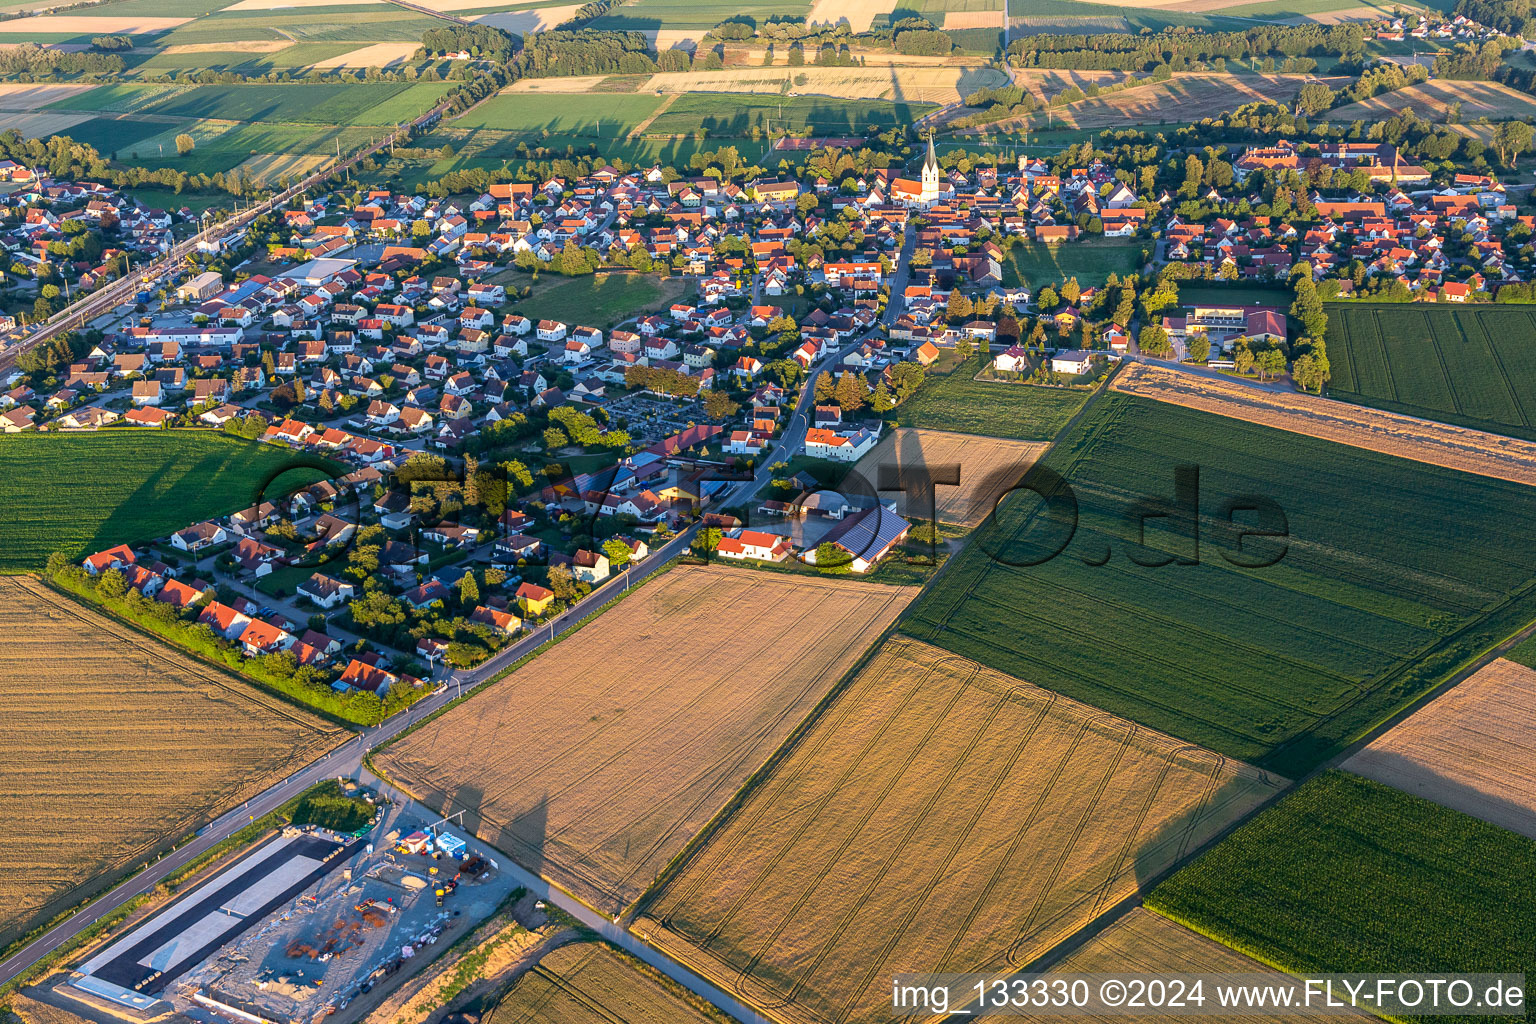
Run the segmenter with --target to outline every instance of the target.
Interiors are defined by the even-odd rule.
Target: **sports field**
[[[1088,392],[973,379],[984,366],[979,357],[946,373],[930,372],[921,388],[894,410],[895,421],[901,426],[1030,441],[1050,441],[1085,402]]]
[[[1536,841],[1343,771],[1319,775],[1149,894],[1146,906],[1269,964],[1294,973],[1343,972],[1407,974],[1425,972],[1536,973],[1536,892],[1529,883],[1536,868]],[[1450,1021],[1452,1017],[1417,1017],[1421,1020]]]
[[[0,518],[0,573],[40,569],[55,549],[79,556],[121,543],[132,543],[160,537],[202,519],[248,506],[268,476],[294,461],[294,453],[206,431],[111,430],[91,433],[25,434],[7,438],[0,445],[0,504],[6,511]]]
[[[1004,287],[1027,286],[1034,295],[1046,284],[1058,289],[1068,278],[1077,277],[1080,287],[1101,286],[1110,273],[1122,274],[1138,270],[1144,261],[1144,249],[1149,243],[1131,239],[1088,238],[1054,245],[1025,240],[1011,247],[1002,263]]]
[[[1536,354],[1528,341],[1536,332],[1536,308],[1514,305],[1445,306],[1337,303],[1328,305],[1328,337],[1332,376],[1328,392],[1333,398],[1536,440]]]
[[[673,984],[641,971],[629,957],[600,942],[586,941],[563,946],[543,956],[539,963],[517,981],[485,1019],[486,1024],[712,1024],[723,1024],[730,1019],[717,1012],[708,1013],[696,1007],[698,1000],[685,998]]]
[[[1162,872],[1278,789],[1280,782],[1253,769],[922,644],[896,638],[884,645],[785,757],[647,903],[640,926],[661,948],[786,1022],[860,1022],[890,1019],[891,975],[908,970],[1000,973],[1021,967]]]
[[[1063,496],[1042,516],[1034,499],[1010,499],[912,609],[902,631],[1056,691],[1288,776],[1300,774],[1470,660],[1536,619],[1536,548],[1510,541],[1536,526],[1536,510],[1525,487],[1111,392],[1104,395],[1044,459],[1075,492],[1075,513]],[[1198,467],[1201,523],[1198,564],[1138,564],[1196,557],[1182,511],[1147,522],[1144,548],[1132,515],[1146,501],[1172,502],[1178,466]],[[1249,530],[1282,530],[1284,540],[1251,535],[1239,542],[1232,520]]]
[[[0,577],[0,698],[6,710],[7,740],[0,748],[0,812],[7,823],[7,840],[0,852],[0,946],[80,898],[95,879],[136,864],[184,836],[221,809],[239,804],[341,740],[340,730],[113,622],[28,578]]]
[[[915,595],[915,588],[715,568],[679,567],[628,596],[623,602],[488,690],[429,723],[374,758],[392,780],[445,812],[466,810],[466,827],[608,914],[626,907],[741,786]]]
[[[1346,769],[1536,839],[1536,728],[1536,669],[1498,658],[1422,708],[1345,762]]]

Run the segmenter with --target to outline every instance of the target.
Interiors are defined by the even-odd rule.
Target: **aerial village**
[[[996,379],[1043,387],[1089,387],[1119,358],[1162,358],[1246,371],[1242,354],[1277,350],[1292,335],[1284,300],[1178,303],[1178,283],[1285,285],[1307,275],[1327,298],[1394,289],[1417,301],[1476,302],[1529,277],[1531,260],[1513,255],[1532,231],[1492,176],[1427,171],[1384,142],[1274,143],[1239,150],[1178,191],[1138,189],[1138,177],[1100,161],[1063,169],[1025,157],[1014,166],[943,170],[930,139],[917,177],[887,171],[835,181],[787,177],[736,184],[657,168],[495,185],[483,194],[435,200],[380,191],[309,197],[260,227],[203,242],[201,260],[101,325],[98,341],[44,382],[19,370],[0,384],[0,428],[7,432],[200,426],[310,453],[342,467],[331,478],[273,492],[256,506],[158,538],[129,538],[84,560],[88,574],[121,573],[123,585],[225,652],[342,694],[418,691],[438,668],[476,664],[703,521],[711,556],[759,567],[811,566],[839,544],[852,573],[874,572],[911,526],[882,501],[818,500],[815,463],[855,463],[878,443],[890,412],[922,388],[926,371],[948,352],[986,355]],[[89,252],[61,274],[76,288],[158,251],[198,220],[189,210],[161,211],[96,184],[55,183],[14,166],[3,173],[32,187],[9,194],[11,259],[27,267]],[[631,273],[663,267],[686,286],[676,301],[601,325],[522,316],[517,281],[528,274]],[[1113,239],[1138,247],[1135,272],[1148,285],[1138,306],[1131,280],[1025,282],[1005,273],[1012,246],[1103,246]],[[1254,214],[1260,180],[1299,182],[1301,173],[1330,184],[1304,195],[1305,223]],[[768,486],[745,501],[725,501],[746,478]]]

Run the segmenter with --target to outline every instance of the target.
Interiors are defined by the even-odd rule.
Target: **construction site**
[[[498,864],[498,854],[409,801],[385,805],[371,827],[362,834],[339,836],[317,826],[288,827],[91,957],[52,996],[69,995],[100,1011],[148,1022],[175,1012],[194,1019],[220,1018],[245,1024],[315,1024],[330,1017],[338,1024],[360,1019],[390,991],[497,909],[516,886]]]

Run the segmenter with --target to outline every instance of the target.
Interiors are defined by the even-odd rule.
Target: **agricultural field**
[[[894,410],[894,419],[899,426],[1028,441],[1051,440],[1086,401],[1086,391],[976,380],[974,375],[984,367],[980,359],[943,373],[930,372],[921,388]]]
[[[668,306],[677,301],[693,287],[689,280],[634,273],[607,273],[571,278],[543,275],[530,298],[515,304],[516,311],[532,319],[555,319],[574,326],[590,326],[605,330],[647,311]]]
[[[10,735],[0,754],[0,812],[7,822],[7,840],[0,861],[0,946],[85,895],[95,882],[161,850],[221,810],[249,798],[343,739],[342,731],[81,606],[29,578],[0,577],[0,694]]]
[[[1536,618],[1536,550],[1508,541],[1536,525],[1528,488],[1110,391],[1042,459],[1073,488],[1075,511],[1060,497],[1044,515],[1033,498],[1008,500],[904,619],[902,632],[1162,731],[1295,778]],[[1146,521],[1144,540],[1128,518],[1141,502],[1171,502],[1179,466],[1198,467],[1201,541],[1197,565],[1184,513]]]
[[[1536,893],[1528,883],[1536,869],[1536,841],[1346,772],[1330,772],[1314,778],[1153,891],[1145,905],[1268,964],[1295,973],[1536,972]]]
[[[269,9],[235,6],[177,28],[157,40],[158,45],[219,44],[245,40],[286,40],[302,43],[351,43],[354,47],[377,42],[418,42],[425,31],[441,24],[438,19],[409,12],[389,3],[346,4],[332,3],[301,6],[285,6]]]
[[[1007,84],[1006,76],[990,67],[840,68],[814,67],[780,67],[735,68],[716,71],[662,72],[650,77],[640,89],[644,93],[740,93],[797,96],[819,95],[845,99],[863,99],[948,104],[957,103],[975,90]]]
[[[158,538],[198,520],[248,507],[266,479],[296,458],[292,452],[207,431],[108,431],[85,433],[29,434],[8,437],[0,447],[0,501],[7,513],[0,517],[0,574],[40,569],[55,549],[81,556],[117,544]]]
[[[1123,127],[1127,125],[1184,124],[1231,111],[1245,104],[1260,102],[1290,103],[1311,76],[1301,75],[1255,74],[1175,73],[1170,81],[1133,87],[1107,96],[1086,99],[1052,111],[1030,115],[1031,123],[1060,123],[1079,128]],[[1322,79],[1335,88],[1348,81],[1344,79]]]
[[[79,84],[0,83],[0,111],[13,112],[31,112],[39,110],[91,89],[91,85]]]
[[[272,84],[205,85],[181,91],[139,109],[138,113],[160,116],[248,122],[315,123],[337,125],[390,126],[421,114],[441,98],[448,87],[441,83],[298,83]]]
[[[1536,328],[1536,309],[1523,306],[1478,305],[1460,308],[1420,305],[1334,303],[1327,306],[1329,353],[1333,374],[1328,393],[1338,399],[1415,416],[1536,440],[1536,358],[1527,342]]]
[[[1347,124],[1355,120],[1371,122],[1409,110],[1424,119],[1442,123],[1453,104],[1460,104],[1463,121],[1485,116],[1493,120],[1530,119],[1536,116],[1536,98],[1496,82],[1433,80],[1334,109],[1327,114],[1328,120]]]
[[[719,1013],[700,1010],[697,999],[689,999],[674,986],[638,969],[629,957],[600,942],[588,941],[564,945],[543,956],[537,965],[520,978],[485,1018],[486,1024],[613,1024],[616,1020],[631,1024],[722,1024],[730,1019]]]
[[[928,430],[898,428],[889,431],[879,444],[855,464],[854,471],[864,479],[871,493],[879,488],[881,467],[888,466],[902,473],[928,466],[936,477],[938,467],[958,467],[959,486],[945,485],[935,487],[935,508],[919,508],[907,492],[880,495],[897,500],[897,514],[916,522],[927,521],[931,513],[939,522],[973,528],[990,514],[1004,491],[1020,478],[1045,448],[1047,444]]]
[[[1002,265],[1004,287],[1028,286],[1034,294],[1047,284],[1057,288],[1069,278],[1076,277],[1081,287],[1102,286],[1110,273],[1122,274],[1137,271],[1145,260],[1146,243],[1136,240],[1096,238],[1051,245],[1025,240],[1010,248]]]
[[[1061,975],[1078,974],[1155,975],[1165,977],[1182,974],[1270,974],[1275,984],[1285,981],[1287,976],[1163,917],[1138,906],[1051,967],[1049,974]],[[1112,1015],[1074,1014],[1074,1019],[1085,1024],[1161,1024],[1169,1018],[1165,1012],[1121,1013]],[[1298,1020],[1296,1015],[1230,1012],[1217,1017],[1223,1024],[1284,1024]],[[1060,1016],[1019,1014],[1019,1020],[1033,1022],[1060,1021]],[[1344,1015],[1345,1019],[1372,1020],[1364,1013]]]
[[[632,0],[609,14],[591,23],[588,27],[605,30],[689,32],[696,36],[733,17],[744,16],[763,22],[777,16],[795,17],[807,15],[811,0],[741,0],[737,3],[720,0]]]
[[[445,813],[466,810],[465,827],[599,909],[612,914],[633,902],[661,870],[731,797],[915,595],[915,588],[714,568],[678,567],[627,597],[623,603],[483,693],[415,731],[373,759],[396,783]]]
[[[1536,669],[1498,658],[1357,752],[1342,765],[1345,769],[1536,839],[1536,702]]]
[[[663,99],[654,95],[519,93],[503,94],[487,100],[452,122],[453,127],[464,129],[484,129],[533,135],[546,131],[584,135],[593,138],[619,138],[627,135],[661,106]],[[540,140],[530,139],[530,145]]]
[[[1006,972],[1021,967],[1172,866],[1178,859],[1280,789],[1281,780],[923,644],[898,638],[888,642],[732,814],[647,901],[639,927],[662,949],[789,1023],[888,1020],[890,976],[903,970]]]
[[[1536,485],[1536,443],[1305,394],[1261,391],[1231,379],[1190,375],[1166,366],[1148,363],[1127,364],[1110,385],[1116,391],[1424,463],[1528,485]]]
[[[910,102],[898,103],[876,100],[847,100],[813,97],[770,97],[741,94],[694,93],[681,96],[649,125],[647,132],[656,135],[688,135],[703,129],[710,136],[747,137],[753,128],[797,131],[810,128],[820,133],[836,135],[861,134],[870,129],[912,123],[934,108],[933,104]]]

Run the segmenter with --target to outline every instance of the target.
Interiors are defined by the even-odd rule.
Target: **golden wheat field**
[[[1309,77],[1301,75],[1235,75],[1212,73],[1176,73],[1170,81],[1136,86],[1119,93],[1080,101],[1054,112],[1049,119],[1061,125],[1082,128],[1120,127],[1135,124],[1194,121],[1228,112],[1244,104],[1259,102],[1289,103]],[[1336,88],[1346,80],[1334,78],[1322,80]],[[1034,121],[1048,120],[1044,114],[1035,114]]]
[[[7,741],[0,745],[0,819],[6,823],[6,840],[0,854],[0,945],[65,903],[92,880],[130,864],[154,849],[177,840],[210,816],[257,793],[343,739],[342,731],[115,623],[26,577],[0,577],[0,704],[5,710]]]
[[[899,428],[892,431],[856,464],[854,471],[874,491],[880,487],[882,466],[898,472],[926,466],[931,477],[940,477],[940,467],[958,472],[958,485],[936,485],[933,512],[940,522],[975,527],[993,511],[1000,496],[1027,471],[1048,444],[912,428]],[[912,521],[926,521],[931,510],[919,507],[906,491],[881,493],[880,498],[896,498],[898,514]]]
[[[581,942],[560,947],[544,956],[536,967],[519,979],[486,1019],[487,1024],[699,1024],[730,1019],[720,1014],[705,1014],[675,988],[642,972],[624,955],[599,942]]]
[[[1328,120],[1346,123],[1355,120],[1373,121],[1411,109],[1419,117],[1435,121],[1443,120],[1453,104],[1460,103],[1463,120],[1484,116],[1494,119],[1529,119],[1536,115],[1536,99],[1505,85],[1492,82],[1436,80],[1426,82],[1337,108],[1328,114]]]
[[[1006,85],[1006,76],[994,69],[981,67],[824,67],[807,66],[792,68],[769,67],[658,73],[650,77],[640,91],[662,93],[715,92],[784,95],[815,95],[851,99],[879,99],[908,102],[957,103],[966,95],[981,88]]]
[[[646,901],[638,928],[662,948],[782,1022],[862,1022],[889,1020],[890,976],[901,971],[1007,971],[1025,964],[1173,865],[1177,859],[1282,787],[1283,780],[905,637],[887,643],[750,795]]]
[[[1420,709],[1345,762],[1345,769],[1536,839],[1536,670],[1499,658]]]
[[[485,692],[432,721],[373,759],[395,782],[444,812],[467,810],[466,827],[606,913],[627,906],[758,768],[916,594],[916,589],[834,579],[796,578],[736,568],[684,567],[672,570]]]
[[[1166,976],[1180,974],[1235,974],[1270,975],[1277,983],[1288,977],[1225,946],[1138,906],[1051,967],[1050,974],[1130,974]],[[1325,1015],[1243,1013],[1211,1014],[1199,1017],[1210,1024],[1280,1024],[1308,1019],[1323,1019]],[[1142,1014],[1131,1013],[1074,1015],[1070,1020],[1087,1024],[1157,1024],[1168,1019],[1167,1013],[1150,1012]],[[1060,1016],[1024,1015],[1014,1019],[1042,1023],[1064,1019]],[[1349,1013],[1345,1019],[1370,1019],[1364,1014]]]

